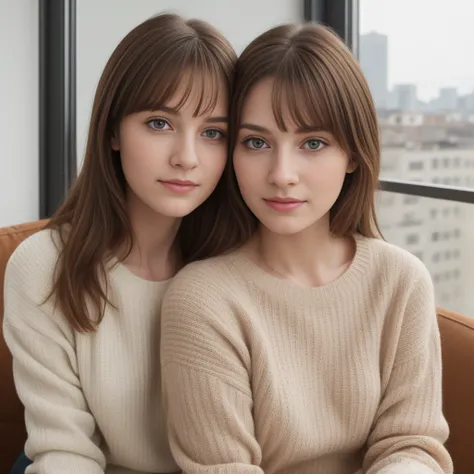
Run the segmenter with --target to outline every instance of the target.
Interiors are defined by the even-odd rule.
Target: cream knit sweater
[[[441,372],[440,343],[431,278],[421,262],[407,252],[381,241],[358,236],[356,255],[349,269],[335,281],[323,287],[304,288],[266,273],[250,261],[242,251],[190,265],[176,276],[165,297],[162,312],[162,373],[171,448],[178,464],[186,474],[449,474],[453,471],[451,460],[443,445],[448,435],[448,428],[441,409]]]
[[[161,406],[158,339],[159,332],[160,304],[168,283],[147,282],[133,275],[122,265],[115,266],[109,273],[109,292],[118,309],[108,308],[97,332],[85,335],[74,332],[60,313],[54,309],[52,300],[40,306],[50,291],[53,272],[58,253],[51,237],[51,232],[46,230],[34,235],[21,244],[10,260],[6,272],[5,297],[4,336],[14,359],[14,377],[18,393],[24,405],[28,439],[26,445],[26,455],[35,462],[27,470],[27,474],[104,474],[172,473],[178,471],[169,449]]]

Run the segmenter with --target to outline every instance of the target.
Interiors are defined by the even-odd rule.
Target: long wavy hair
[[[107,297],[107,257],[115,252],[122,252],[117,256],[121,261],[128,256],[133,246],[133,235],[125,201],[126,183],[118,152],[111,149],[111,142],[121,120],[128,115],[146,110],[155,110],[168,101],[188,77],[180,106],[185,104],[192,91],[200,88],[202,95],[198,103],[197,115],[212,110],[216,104],[220,86],[224,79],[229,96],[232,89],[236,55],[230,43],[208,23],[193,19],[188,21],[175,14],[163,14],[149,19],[136,27],[120,42],[105,66],[94,99],[83,166],[65,201],[46,227],[56,230],[60,235],[59,256],[51,294],[56,304],[74,329],[81,332],[93,332],[101,321],[107,304],[112,304]],[[245,239],[247,223],[231,217],[227,211],[229,197],[221,180],[207,201],[183,219],[177,235],[177,243],[184,263],[225,252]]]

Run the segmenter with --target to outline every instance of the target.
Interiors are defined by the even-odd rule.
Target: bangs
[[[137,89],[129,92],[128,99],[123,116],[133,113],[149,110],[157,110],[164,106],[172,99],[176,99],[175,94],[179,92],[181,96],[178,101],[173,107],[179,110],[190,101],[196,104],[193,115],[198,116],[209,114],[215,107],[221,94],[228,94],[228,87],[226,65],[198,43],[188,47],[188,51],[181,51],[158,58],[154,58],[144,66],[147,70],[137,71],[136,75],[144,78]],[[224,80],[227,90],[221,91]]]
[[[337,113],[334,109],[337,103],[334,94],[338,93],[331,85],[331,79],[324,76],[324,71],[316,70],[312,66],[305,62],[303,57],[292,54],[288,54],[281,64],[278,71],[275,75],[272,94],[272,108],[276,123],[281,131],[287,132],[289,119],[300,130],[322,130],[333,134],[338,138]]]

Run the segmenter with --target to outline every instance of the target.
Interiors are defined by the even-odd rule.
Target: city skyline
[[[428,101],[436,97],[442,87],[457,87],[460,95],[472,92],[474,88],[474,67],[465,53],[474,49],[474,36],[469,34],[474,14],[474,3],[469,0],[451,0],[449,10],[444,0],[374,0],[360,0],[360,30],[362,35],[372,32],[377,32],[388,36],[389,57],[388,78],[389,89],[393,89],[394,84],[417,84],[419,100]]]
[[[424,100],[420,96],[419,85],[415,83],[389,83],[389,36],[382,33],[371,31],[360,36],[359,49],[359,60],[366,76],[376,105],[379,110],[394,110],[399,109],[409,111],[434,112],[457,112],[474,114],[474,87],[467,93],[463,94],[460,88],[442,84],[429,100]]]

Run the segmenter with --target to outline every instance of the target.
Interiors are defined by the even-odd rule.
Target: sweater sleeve
[[[261,450],[255,436],[252,412],[253,402],[249,379],[249,356],[242,339],[236,336],[236,327],[231,328],[233,315],[230,309],[219,297],[219,290],[207,282],[205,286],[178,276],[166,294],[162,309],[161,353],[163,392],[171,449],[177,463],[185,474],[264,474],[260,466],[262,457]]]
[[[48,264],[42,261],[41,250],[29,248],[30,243],[26,242],[14,253],[8,264],[5,277],[5,306],[3,332],[5,340],[13,357],[13,370],[16,389],[25,409],[25,419],[28,436],[25,447],[26,455],[34,462],[27,470],[28,474],[104,474],[105,458],[98,445],[99,439],[94,419],[88,408],[81,386],[76,357],[73,332],[62,316],[55,313],[53,303],[43,303],[47,295],[48,279],[50,275]]]
[[[448,436],[448,426],[442,412],[442,386],[440,336],[436,316],[433,286],[427,271],[423,266],[412,286],[406,304],[391,372],[385,385],[374,426],[368,441],[368,448],[364,462],[364,474],[452,474],[453,468],[449,454],[443,445]]]

